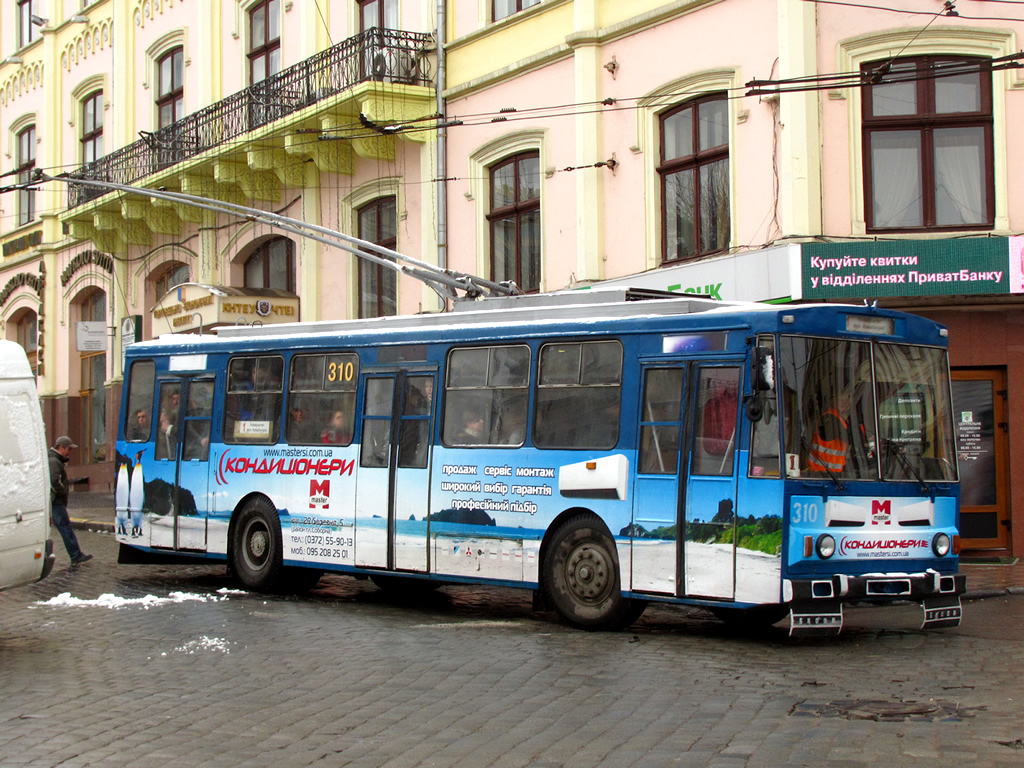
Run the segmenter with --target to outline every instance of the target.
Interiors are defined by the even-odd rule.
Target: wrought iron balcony
[[[271,77],[173,123],[68,174],[69,179],[79,178],[129,184],[195,156],[317,102],[342,92],[363,81],[377,81],[427,86],[432,85],[428,53],[434,43],[431,35],[394,30],[371,28]],[[103,191],[72,184],[68,185],[68,209],[73,208],[103,194]]]

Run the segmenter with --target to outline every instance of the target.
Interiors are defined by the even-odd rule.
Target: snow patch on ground
[[[35,605],[65,607],[101,607],[111,609],[118,609],[128,607],[141,607],[147,610],[152,607],[168,604],[177,604],[187,602],[216,602],[230,599],[226,595],[220,596],[178,592],[170,592],[167,597],[160,597],[149,595],[139,598],[126,598],[107,593],[101,595],[95,599],[84,599],[73,597],[68,591],[45,601],[38,601]]]

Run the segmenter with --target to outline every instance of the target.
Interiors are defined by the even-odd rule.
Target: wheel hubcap
[[[246,539],[247,543],[246,552],[249,565],[254,568],[261,568],[265,563],[269,546],[269,539],[267,529],[253,525],[249,530]]]
[[[566,567],[567,582],[569,589],[575,598],[586,603],[599,603],[608,597],[613,583],[612,565],[604,551],[587,544],[575,548],[570,555]]]

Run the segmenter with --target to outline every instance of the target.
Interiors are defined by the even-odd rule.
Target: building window
[[[154,281],[156,301],[159,301],[168,291],[181,284],[189,282],[190,278],[190,269],[188,265],[182,264],[174,264],[167,269],[161,276]]]
[[[16,341],[24,348],[34,375],[38,375],[38,315],[32,311],[25,311],[16,323]]]
[[[34,41],[39,36],[35,26],[32,21],[32,15],[38,16],[38,4],[37,0],[18,0],[18,33],[19,37],[18,42],[19,47],[25,46]]]
[[[362,0],[359,4],[360,8],[361,30],[365,31],[375,27],[385,29],[398,29],[398,0]]]
[[[158,128],[162,128],[175,122],[184,116],[183,99],[184,60],[182,48],[178,47],[169,52],[159,59],[157,63],[158,73],[158,98],[157,102],[158,116]]]
[[[661,177],[663,216],[663,262],[670,262],[690,259],[724,250],[728,247],[730,232],[729,187],[728,104],[724,94],[717,94],[688,102],[662,115],[660,122],[661,164],[657,170]]]
[[[397,315],[397,271],[361,258],[358,261],[359,283],[359,317],[375,317]],[[394,195],[373,201],[358,210],[358,237],[389,249],[396,250],[397,242],[397,203]]]
[[[281,237],[266,241],[255,249],[244,264],[244,274],[245,288],[277,289],[295,293],[294,260],[294,245],[289,239]]]
[[[104,153],[103,142],[103,114],[104,108],[102,91],[97,91],[86,97],[82,103],[82,131],[83,163],[90,163],[102,157]]]
[[[542,0],[493,0],[493,20],[497,21],[514,14],[525,9],[539,4]]]
[[[250,83],[255,84],[281,71],[280,15],[279,0],[263,0],[250,10],[250,51],[248,55],[250,66]]]
[[[36,129],[33,125],[26,128],[18,134],[17,164],[18,183],[23,184],[30,182],[34,173],[36,156]],[[18,190],[18,226],[32,222],[35,218],[35,190],[26,188]]]
[[[102,352],[82,353],[80,360],[81,370],[80,392],[81,408],[81,437],[79,442],[83,447],[83,463],[94,463],[107,460],[105,423],[106,407],[105,379],[106,373],[106,353]],[[81,317],[83,321],[106,324],[106,298],[104,292],[95,289],[85,297],[81,303]]]
[[[539,152],[530,152],[516,155],[490,168],[490,211],[487,216],[490,227],[490,242],[492,266],[492,279],[496,281],[514,281],[523,292],[538,291],[540,286],[541,246],[540,217],[540,171]]]
[[[863,117],[866,226],[869,231],[948,228],[991,228],[994,224],[994,213],[992,83],[984,59],[929,56],[863,66],[866,81],[875,83],[864,88]]]

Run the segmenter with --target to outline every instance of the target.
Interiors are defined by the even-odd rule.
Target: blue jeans
[[[66,506],[62,505],[53,504],[51,510],[51,521],[54,527],[56,527],[62,538],[66,549],[71,560],[75,561],[82,557],[83,555],[69,517]]]

